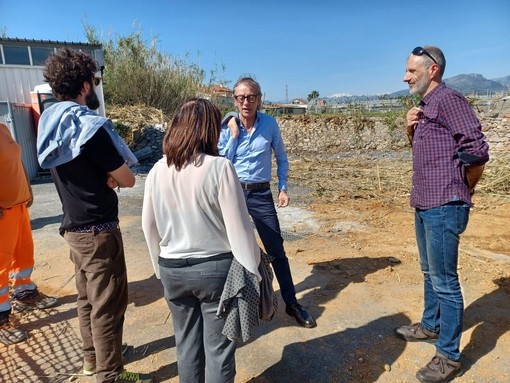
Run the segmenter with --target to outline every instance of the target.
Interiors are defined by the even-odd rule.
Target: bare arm
[[[136,180],[134,175],[130,168],[125,164],[124,164],[108,174],[107,182],[108,186],[112,188],[119,187],[133,187]]]

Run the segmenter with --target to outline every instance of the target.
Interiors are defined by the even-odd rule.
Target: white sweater
[[[261,278],[257,269],[260,261],[260,250],[257,244],[240,184],[232,163],[227,158],[202,155],[200,165],[191,164],[177,172],[174,166],[168,167],[165,157],[158,161],[150,171],[145,182],[145,187],[142,216],[142,227],[156,275],[159,279],[158,257],[167,258],[204,258],[231,251],[240,264],[257,276],[259,282]]]

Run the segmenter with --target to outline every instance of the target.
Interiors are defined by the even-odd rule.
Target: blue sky
[[[95,28],[106,39],[110,36],[126,36],[140,29],[145,42],[156,37],[160,51],[199,65],[208,73],[216,68],[219,76],[233,85],[240,75],[251,74],[260,82],[266,100],[281,101],[298,97],[305,98],[314,89],[323,97],[341,93],[360,95],[389,93],[407,88],[402,81],[407,55],[417,45],[435,45],[443,49],[447,60],[445,78],[461,74],[478,73],[489,79],[510,75],[510,0],[452,0],[404,1],[400,0],[314,1],[261,0],[257,1],[203,0],[155,0],[151,1],[89,0],[35,2],[15,0],[0,0],[0,33],[12,38],[18,38],[86,42],[83,23]]]

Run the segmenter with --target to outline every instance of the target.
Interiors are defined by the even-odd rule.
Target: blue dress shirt
[[[227,158],[233,163],[238,176],[241,182],[246,183],[257,183],[268,182],[271,180],[272,158],[273,151],[276,159],[277,167],[278,186],[279,190],[287,190],[289,164],[283,141],[279,127],[275,119],[267,114],[257,112],[255,123],[251,133],[249,133],[238,118],[238,113],[229,113],[223,118],[218,148],[221,155]],[[231,137],[227,123],[231,117],[235,117],[239,126],[239,136],[235,139]]]

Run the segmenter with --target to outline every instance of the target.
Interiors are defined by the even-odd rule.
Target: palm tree
[[[307,99],[308,101],[312,101],[311,100],[319,97],[319,92],[317,90],[314,90],[308,95]]]

